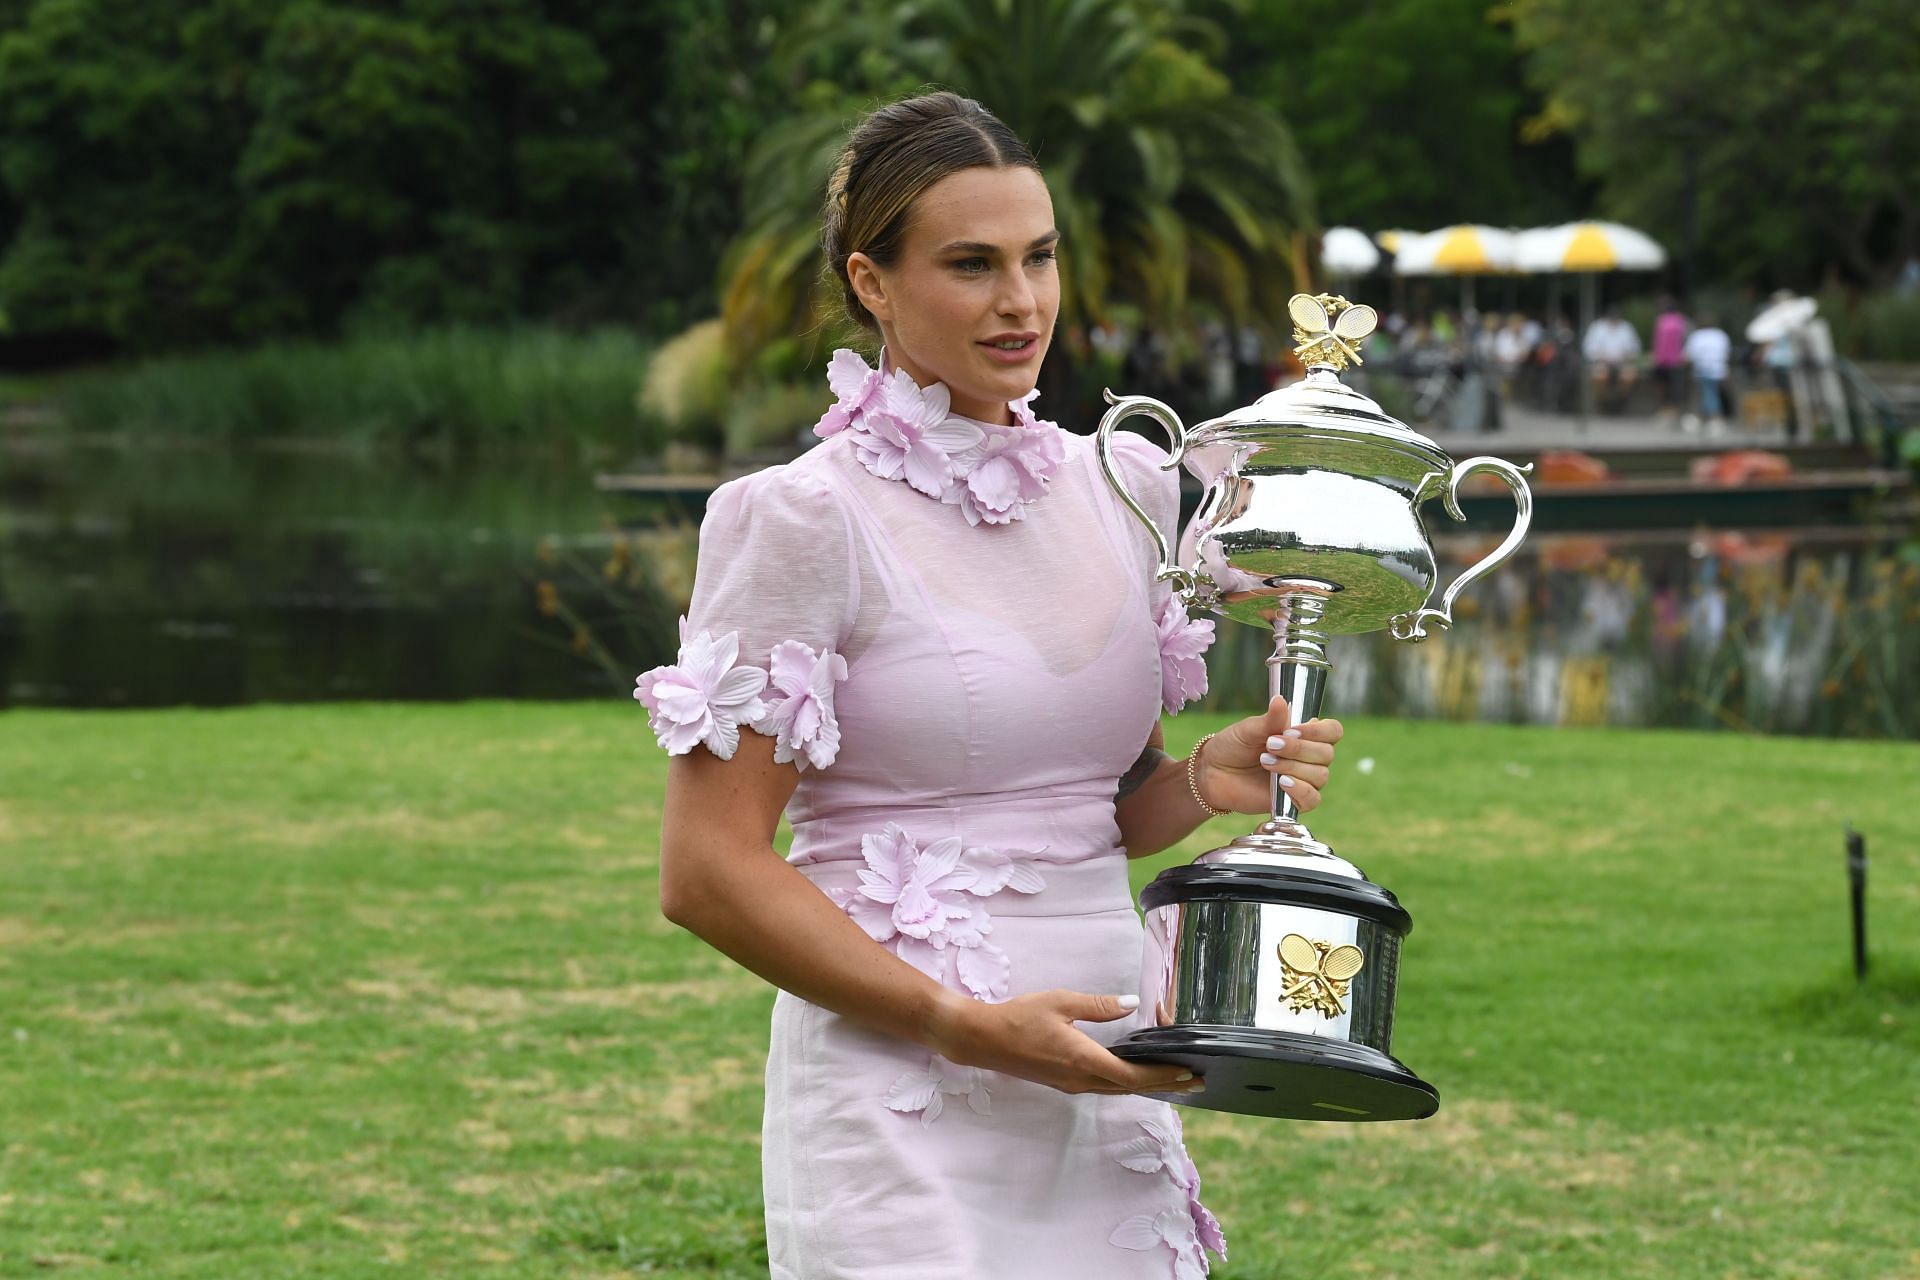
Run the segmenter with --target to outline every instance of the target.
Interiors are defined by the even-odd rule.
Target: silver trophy
[[[1432,626],[1448,627],[1457,594],[1514,553],[1530,526],[1531,494],[1522,469],[1490,456],[1457,461],[1338,379],[1376,325],[1375,311],[1335,296],[1300,294],[1288,303],[1306,378],[1190,430],[1164,402],[1141,396],[1114,398],[1098,429],[1098,453],[1108,481],[1152,534],[1160,555],[1159,579],[1171,581],[1182,603],[1273,631],[1269,691],[1286,696],[1297,723],[1321,715],[1331,636],[1387,629],[1399,640],[1420,641]],[[1400,950],[1412,920],[1394,896],[1313,836],[1276,778],[1269,818],[1253,832],[1160,875],[1141,892],[1147,934],[1140,995],[1151,1022],[1111,1046],[1123,1059],[1184,1064],[1205,1080],[1204,1091],[1167,1100],[1223,1111],[1302,1119],[1362,1121],[1421,1118],[1438,1110],[1438,1092],[1390,1055]],[[1459,521],[1458,486],[1479,472],[1496,476],[1511,489],[1519,511],[1514,527],[1498,548],[1459,577],[1431,608],[1437,566],[1419,507],[1436,496]],[[1167,470],[1184,464],[1205,488],[1174,558],[1167,538],[1128,491],[1111,452],[1114,429],[1136,413],[1156,420],[1172,438]]]

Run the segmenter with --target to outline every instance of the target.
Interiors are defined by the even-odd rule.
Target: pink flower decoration
[[[822,769],[833,762],[841,739],[833,709],[834,685],[848,676],[845,659],[831,650],[818,653],[800,641],[782,641],[770,653],[771,687],[764,714],[751,725],[756,730],[776,738],[775,763],[797,760],[802,772],[809,766]]]
[[[1058,429],[1050,423],[1036,423],[1023,400],[1015,403],[1016,426],[991,428],[982,443],[955,459],[955,477],[942,496],[944,502],[959,506],[971,526],[981,523],[1002,524],[1024,518],[1026,505],[1045,495],[1052,477],[1066,458]]]
[[[984,898],[1007,888],[1023,894],[1032,894],[1044,888],[1046,883],[1035,867],[1031,855],[1040,851],[1022,851],[1022,857],[987,847],[974,847],[966,850],[962,860],[974,872],[974,880],[967,892]]]
[[[875,475],[885,479],[905,478],[910,486],[931,497],[940,497],[953,476],[952,454],[979,444],[982,434],[977,427],[951,418],[949,390],[940,382],[922,390],[904,370],[895,370],[883,385],[879,403],[871,404],[861,415],[854,434],[860,462]]]
[[[1182,1186],[1186,1185],[1186,1169],[1190,1164],[1175,1130],[1170,1126],[1144,1120],[1139,1122],[1147,1136],[1130,1141],[1116,1158],[1124,1166],[1137,1172],[1152,1173],[1166,1170]]]
[[[986,1072],[974,1067],[957,1065],[935,1053],[924,1070],[906,1072],[896,1079],[885,1098],[886,1107],[904,1113],[920,1112],[923,1127],[930,1126],[944,1111],[944,1096],[965,1096],[970,1109],[982,1116],[991,1116],[990,1092],[986,1083]]]
[[[1177,598],[1170,594],[1160,608],[1156,621],[1157,638],[1160,652],[1163,706],[1168,713],[1176,712],[1187,702],[1205,695],[1209,684],[1203,655],[1214,639],[1214,621],[1191,619]]]
[[[869,366],[859,354],[847,347],[835,351],[829,363],[827,373],[829,385],[837,398],[836,403],[827,409],[813,429],[816,435],[827,439],[843,430],[877,398],[884,380],[881,372]]]
[[[824,438],[846,431],[855,442],[857,458],[866,469],[881,479],[902,479],[923,494],[960,507],[970,524],[1003,524],[1024,518],[1026,506],[1045,495],[1051,478],[1065,461],[1066,451],[1058,425],[1037,418],[1030,407],[1038,389],[1009,404],[1015,424],[985,429],[952,415],[950,390],[941,382],[922,389],[905,371],[890,367],[884,355],[877,371],[852,349],[841,348],[829,362],[828,381],[837,398],[815,425],[815,433]]]
[[[736,665],[739,643],[737,629],[714,639],[706,629],[689,639],[684,615],[679,622],[681,645],[676,664],[654,668],[637,678],[634,698],[648,707],[650,724],[661,744],[672,755],[684,754],[702,742],[720,759],[730,759],[738,747],[739,725],[750,724],[765,714],[766,707],[760,696],[769,679],[766,672],[750,665]]]
[[[1191,1242],[1210,1250],[1225,1260],[1227,1247],[1218,1221],[1199,1200],[1200,1175],[1185,1148],[1178,1112],[1168,1108],[1169,1125],[1145,1120],[1139,1122],[1147,1136],[1133,1140],[1122,1147],[1116,1159],[1127,1168],[1142,1173],[1166,1172],[1186,1193]],[[1144,1219],[1129,1219],[1136,1224]]]
[[[1225,1261],[1228,1251],[1223,1232],[1217,1219],[1199,1200],[1200,1176],[1184,1145],[1183,1129],[1178,1111],[1170,1107],[1169,1111],[1173,1124],[1174,1147],[1177,1154],[1177,1167],[1173,1171],[1175,1179],[1186,1189],[1189,1212],[1199,1243]]]
[[[1225,1261],[1227,1257],[1227,1247],[1220,1224],[1213,1214],[1200,1202],[1196,1177],[1195,1185],[1187,1189],[1188,1212],[1198,1243]]]
[[[1028,861],[988,848],[963,849],[959,837],[948,837],[921,847],[898,824],[888,823],[880,833],[862,836],[863,867],[860,888],[829,890],[829,895],[876,941],[890,945],[899,957],[937,981],[945,981],[949,955],[960,984],[978,1000],[1004,999],[1011,974],[1006,952],[986,939],[992,928],[991,916],[977,899],[1006,887],[1030,894],[1045,885]]]
[[[1153,1250],[1164,1245],[1174,1250],[1175,1259],[1175,1280],[1204,1280],[1209,1268],[1194,1234],[1191,1220],[1177,1209],[1167,1209],[1153,1215],[1136,1215],[1123,1221],[1109,1237],[1109,1242],[1119,1247],[1139,1251]]]

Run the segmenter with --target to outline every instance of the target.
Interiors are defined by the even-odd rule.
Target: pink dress
[[[1099,994],[1138,992],[1143,936],[1114,816],[1115,790],[1161,713],[1204,691],[1209,622],[1190,622],[1155,583],[1152,543],[1106,485],[1089,441],[1037,419],[1021,400],[1011,429],[951,416],[945,391],[841,351],[829,376],[839,399],[816,428],[827,440],[797,460],[724,485],[713,494],[701,532],[697,583],[678,662],[642,675],[636,692],[666,748],[732,754],[740,731],[766,732],[802,772],[787,812],[794,834],[789,859],[878,942],[940,981],[985,1001],[1058,987]],[[984,1277],[1193,1280],[1225,1249],[1169,1104],[1144,1097],[1065,1093],[1017,1077],[960,1066],[780,991],[773,1010],[763,1133],[763,1179],[771,1273],[780,1280],[980,1280]],[[1179,496],[1163,452],[1136,435],[1116,440],[1133,493],[1171,529]],[[1104,1044],[1138,1026],[1144,1011],[1120,1022],[1077,1024]]]

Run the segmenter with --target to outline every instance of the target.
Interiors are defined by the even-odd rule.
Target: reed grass
[[[571,455],[584,447],[650,453],[662,443],[658,420],[635,405],[650,350],[634,332],[610,328],[581,333],[531,326],[510,329],[444,328],[398,335],[350,337],[339,342],[293,342],[158,358],[69,376],[57,386],[56,400],[70,429],[92,435],[168,443],[236,444],[304,439],[365,448],[405,447],[443,452],[534,451]]]

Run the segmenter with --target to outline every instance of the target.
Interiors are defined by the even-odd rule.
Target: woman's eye
[[[988,270],[990,265],[984,257],[972,257],[967,259],[957,260],[952,264],[955,269],[967,274],[980,274]],[[1042,250],[1030,255],[1029,263],[1043,266],[1054,261],[1057,253],[1053,250]]]

